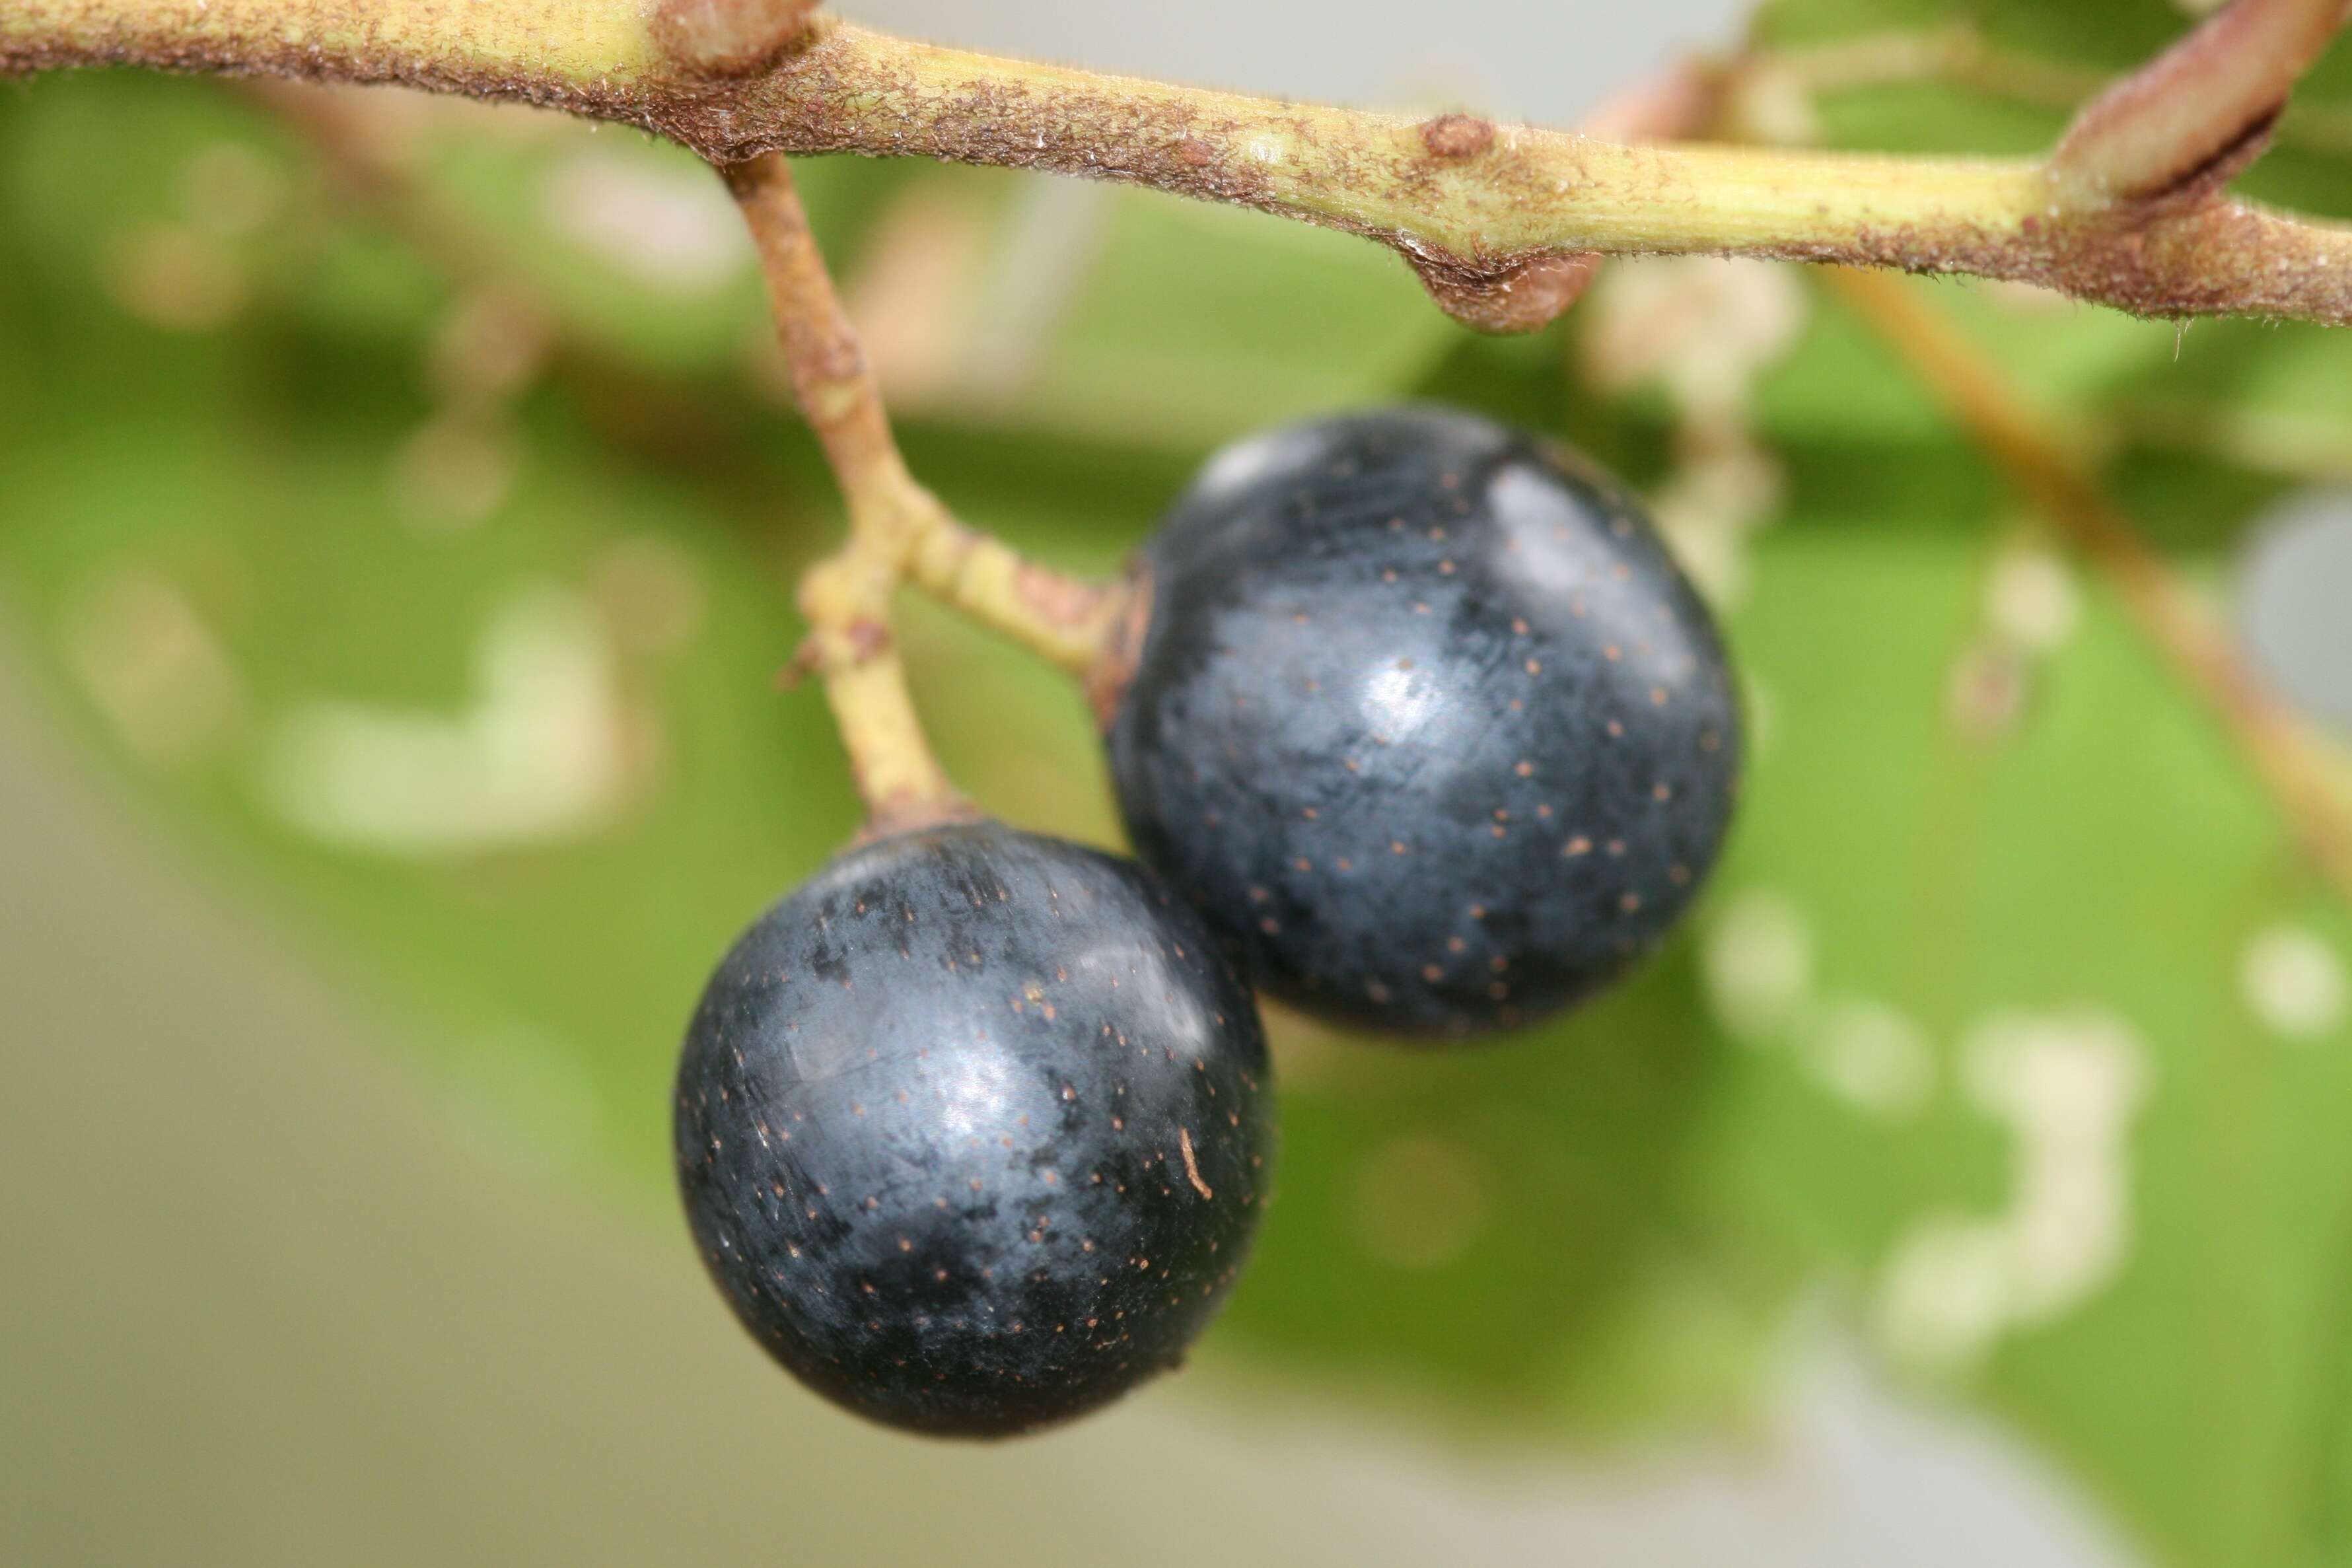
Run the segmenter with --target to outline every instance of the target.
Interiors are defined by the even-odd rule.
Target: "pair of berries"
[[[804,1383],[863,1415],[920,1431],[987,1436],[1029,1430],[1093,1409],[1181,1359],[1234,1281],[1267,1190],[1275,1131],[1267,1057],[1251,986],[1351,1029],[1454,1038],[1539,1020],[1605,985],[1670,928],[1717,854],[1735,795],[1739,728],[1730,673],[1713,625],[1628,493],[1599,469],[1483,418],[1409,408],[1301,425],[1236,444],[1213,458],[1140,556],[1135,583],[1149,609],[1107,732],[1112,776],[1139,863],[988,822],[932,826],[856,846],[761,918],[721,963],[690,1026],[677,1088],[676,1152],[691,1226],[709,1269],[751,1333]]]

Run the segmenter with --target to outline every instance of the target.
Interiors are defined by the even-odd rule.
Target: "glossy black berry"
[[[997,1435],[1031,1430],[1093,1409],[1180,1361],[1223,1299],[1246,1253],[1269,1175],[1274,1128],[1266,1058],[1254,1003],[1194,913],[1134,862],[990,822],[913,830],[851,849],[756,921],[719,965],[689,1026],[676,1089],[675,1152],[688,1216],[701,1256],[742,1322],[782,1364],[830,1399],[878,1421],[936,1434]]]
[[[1205,911],[1255,984],[1307,1010],[1349,1026],[1407,1034],[1463,1035],[1530,1021],[1584,997],[1622,972],[1673,923],[1715,861],[1733,808],[1740,740],[1733,682],[1715,627],[1632,496],[1600,469],[1482,417],[1410,407],[1297,426],[1231,447],[1212,461],[1141,556],[1150,617],[1108,737],[1117,795],[1139,855]]]

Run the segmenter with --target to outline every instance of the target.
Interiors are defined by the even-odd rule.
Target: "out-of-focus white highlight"
[[[497,614],[479,645],[478,698],[466,711],[449,716],[335,700],[312,701],[290,710],[277,725],[262,763],[263,797],[293,826],[326,843],[394,855],[431,857],[576,838],[608,821],[623,803],[627,780],[625,724],[609,641],[595,616],[571,594],[538,586],[520,592]]]
[[[2352,994],[2344,962],[2321,936],[2305,927],[2283,923],[2257,933],[2243,949],[2239,972],[2241,993],[2249,1009],[2265,1026],[2282,1037],[2298,1042],[2315,1040],[2343,1025]]]
[[[1976,1362],[2004,1331],[2052,1321],[2079,1307],[2112,1280],[2127,1255],[2132,1226],[2128,1133],[2148,1089],[2146,1047],[2127,1024],[2109,1014],[2084,1011],[2056,1015],[1996,1014],[1970,1034],[1961,1049],[1962,1075],[1970,1098],[2011,1132],[2011,1196],[2007,1209],[1984,1217],[1938,1214],[1920,1223],[1896,1244],[1880,1279],[1874,1313],[1882,1342],[1899,1358],[1928,1371],[1958,1371]]]

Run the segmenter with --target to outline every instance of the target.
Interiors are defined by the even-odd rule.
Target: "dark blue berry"
[[[1740,734],[1732,679],[1714,626],[1632,496],[1591,465],[1482,417],[1413,407],[1301,425],[1234,445],[1212,460],[1140,558],[1149,620],[1108,734],[1118,800],[1139,855],[1205,912],[1255,984],[1306,1010],[1354,1027],[1459,1036],[1532,1021],[1584,997],[1620,973],[1673,924],[1715,861],[1734,806]]]
[[[1254,1003],[1194,913],[1134,862],[988,822],[912,830],[853,848],[758,920],[717,969],[688,1030],[676,1090],[675,1152],[690,1225],[708,1268],[748,1329],[790,1372],[838,1404],[879,1421],[931,1433],[1001,1436],[1081,1415],[1177,1363],[1219,1306],[1246,1253],[1269,1177],[1274,1130],[1266,1058]]]

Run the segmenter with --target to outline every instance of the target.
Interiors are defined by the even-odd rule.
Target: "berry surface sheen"
[[[1206,913],[1254,983],[1283,1000],[1349,1027],[1405,1035],[1463,1036],[1529,1023],[1597,991],[1658,941],[1693,896],[1719,851],[1736,796],[1741,731],[1732,679],[1715,626],[1630,493],[1600,469],[1482,417],[1419,406],[1299,425],[1237,444],[1214,457],[1142,554],[1138,570],[1151,597],[1148,626],[1107,736],[1114,785],[1137,853]]]
[[[919,829],[854,847],[759,919],[718,967],[689,1027],[676,1089],[675,1152],[689,1222],[706,1264],[744,1324],[781,1363],[817,1391],[869,1418],[923,1432],[980,1436],[1020,1433],[1085,1413],[1177,1362],[1220,1304],[1246,1253],[1270,1173],[1274,1137],[1268,1067],[1255,1005],[1195,915],[1139,865],[1075,845],[982,822]]]

